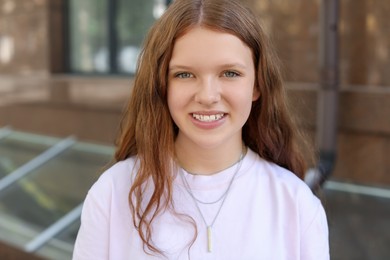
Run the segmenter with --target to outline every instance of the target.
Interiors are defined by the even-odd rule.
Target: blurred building
[[[110,157],[107,151],[111,151],[119,125],[122,111],[131,90],[132,78],[143,39],[150,25],[161,15],[169,1],[160,0],[0,0],[0,128],[9,127],[14,130],[59,138],[74,136],[81,142],[79,150],[91,151],[84,142],[99,143],[91,150],[104,152],[94,156],[93,163],[105,158],[102,166],[109,161]],[[380,186],[390,186],[390,49],[390,20],[387,16],[390,11],[390,1],[360,0],[342,0],[340,4],[340,97],[338,121],[337,159],[333,179],[357,183]],[[276,49],[282,63],[291,107],[315,147],[317,96],[319,86],[320,0],[243,0],[258,14]]]

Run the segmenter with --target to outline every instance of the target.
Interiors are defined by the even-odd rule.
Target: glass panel
[[[134,73],[136,68],[136,64],[140,50],[140,47],[147,32],[152,24],[161,14],[165,8],[164,0],[118,0],[118,7],[116,24],[118,35],[118,67],[120,72]]]
[[[72,71],[83,72],[106,72],[109,70],[108,59],[107,26],[107,0],[70,0],[70,42],[71,58],[70,65]]]
[[[27,134],[16,132],[14,132],[7,137],[0,140],[0,179],[11,172],[15,170],[40,154],[46,150],[59,141],[59,139],[49,138],[44,138],[31,134]]]
[[[98,177],[112,157],[113,149],[109,147],[89,144],[78,143],[41,167],[35,170],[14,184],[0,192],[0,238],[18,246],[23,246],[34,237],[59,219],[82,202],[88,190],[92,184]]]
[[[329,237],[332,259],[390,259],[389,243],[390,239],[390,199],[387,197],[379,197],[333,190],[326,190],[325,187],[324,198],[329,225]],[[387,188],[387,195],[390,190]]]
[[[45,246],[38,250],[37,254],[49,259],[64,260],[71,259],[73,251],[74,245],[78,230],[80,226],[80,220],[78,220],[62,232],[57,236],[49,241]]]

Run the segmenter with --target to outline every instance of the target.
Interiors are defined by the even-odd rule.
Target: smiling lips
[[[212,122],[217,121],[224,117],[224,113],[220,113],[216,114],[208,115],[197,114],[193,113],[192,116],[195,119],[202,122]]]

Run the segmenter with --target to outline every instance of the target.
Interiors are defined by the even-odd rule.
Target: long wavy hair
[[[243,140],[246,145],[264,159],[277,164],[295,173],[298,177],[303,178],[305,169],[305,164],[297,143],[297,131],[288,112],[286,101],[277,59],[256,17],[245,7],[241,3],[231,0],[175,0],[161,17],[152,27],[147,36],[139,59],[131,96],[121,123],[121,131],[118,137],[115,158],[118,161],[134,156],[137,160],[139,166],[134,174],[134,179],[129,194],[129,203],[134,223],[145,246],[153,252],[161,253],[157,246],[152,243],[152,230],[151,225],[157,215],[162,211],[172,206],[172,197],[174,142],[177,135],[177,129],[170,115],[167,103],[167,74],[172,52],[176,39],[183,35],[192,28],[198,26],[234,35],[243,41],[252,51],[256,74],[256,85],[261,97],[253,103],[251,112],[248,119],[243,128],[242,135]],[[151,182],[154,188],[151,194],[146,195],[144,186],[147,182]]]

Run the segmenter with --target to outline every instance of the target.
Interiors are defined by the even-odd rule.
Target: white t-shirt
[[[182,180],[179,176],[175,179],[173,187],[173,204],[176,211],[191,217],[196,223],[198,235],[193,245],[188,248],[194,236],[194,225],[186,218],[177,216],[170,211],[165,211],[157,217],[153,225],[153,242],[166,256],[146,254],[137,230],[134,226],[128,203],[128,195],[131,184],[135,158],[131,158],[117,163],[103,174],[90,190],[85,200],[81,220],[81,225],[75,245],[73,259],[78,260],[83,259],[87,260],[110,259],[116,260],[133,259],[150,259],[253,260],[257,259],[270,260],[284,259],[293,260],[321,260],[329,259],[328,228],[325,213],[320,201],[315,197],[305,183],[287,170],[264,160],[250,149],[244,159],[212,228],[212,252],[207,251],[207,228],[193,200],[185,189]],[[227,169],[211,176],[192,175],[182,171],[197,199],[207,202],[216,200],[226,191],[237,164]],[[220,206],[221,201],[210,205],[198,203],[206,222],[210,225]]]

